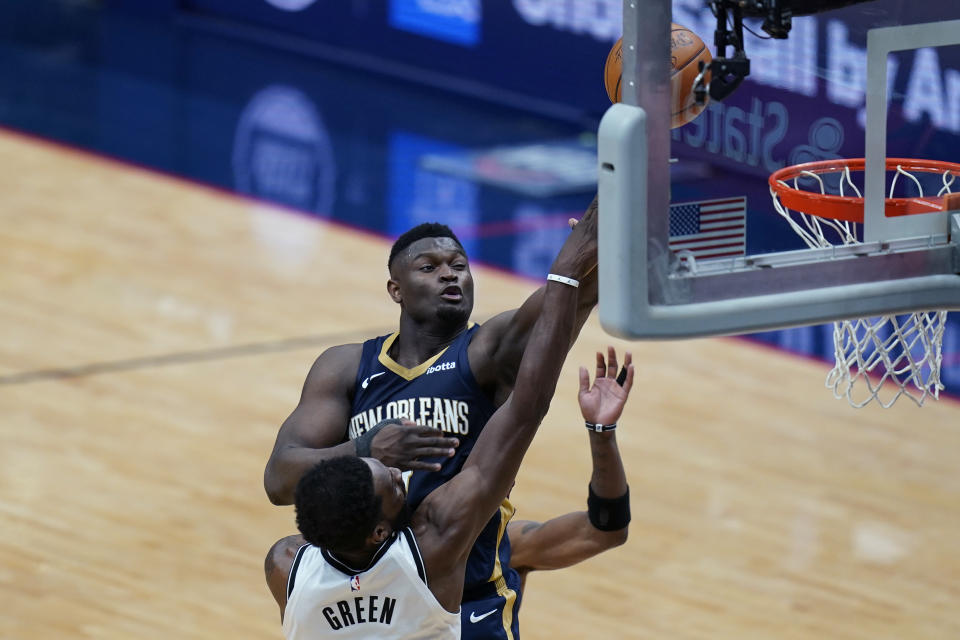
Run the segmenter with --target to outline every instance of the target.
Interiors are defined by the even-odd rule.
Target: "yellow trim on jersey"
[[[507,525],[515,513],[515,509],[508,499],[505,499],[500,507],[501,520],[497,538],[494,568],[490,580],[495,582],[498,595],[504,597],[505,601],[503,609],[502,623],[504,628],[507,640],[513,640],[512,627],[513,605],[518,594],[507,586],[501,565],[499,551]]]
[[[446,347],[438,353],[422,363],[412,368],[407,368],[400,365],[388,355],[388,351],[398,336],[400,332],[395,332],[384,341],[381,351],[378,357],[379,362],[388,369],[407,380],[412,380],[421,375],[438,359],[444,354],[447,349]]]
[[[412,368],[407,368],[400,365],[388,355],[388,351],[399,335],[399,331],[390,335],[384,342],[377,360],[389,370],[407,380],[412,380],[421,375],[431,366],[444,354],[448,347],[442,350],[427,360]],[[470,329],[475,323],[471,322],[467,324]]]

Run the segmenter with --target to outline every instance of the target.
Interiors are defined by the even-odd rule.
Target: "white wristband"
[[[587,430],[599,433],[612,431],[617,428],[617,423],[615,422],[611,424],[605,425],[601,423],[593,423],[586,421],[585,423]]]
[[[578,288],[580,282],[572,278],[571,278],[551,273],[547,275],[547,281],[553,281],[571,286],[571,287]]]

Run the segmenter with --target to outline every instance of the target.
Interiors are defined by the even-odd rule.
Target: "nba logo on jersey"
[[[350,580],[351,591],[360,591],[360,586],[359,575],[353,576]]]

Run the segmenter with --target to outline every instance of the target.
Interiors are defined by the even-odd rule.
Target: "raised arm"
[[[356,441],[347,440],[346,435],[357,370],[363,345],[349,344],[330,348],[318,357],[307,376],[298,405],[280,428],[264,473],[264,486],[270,501],[277,505],[292,504],[294,489],[301,476],[323,459],[343,455],[357,455]],[[407,420],[400,424],[390,424],[380,428],[370,440],[370,456],[380,459],[385,464],[403,469],[439,470],[439,464],[422,462],[419,458],[444,456],[457,443],[455,438],[448,438],[439,430],[417,426]]]
[[[592,460],[592,473],[588,491],[592,496],[588,501],[588,510],[569,513],[542,523],[529,521],[511,521],[508,528],[512,551],[511,566],[519,572],[524,583],[528,571],[555,569],[571,566],[625,542],[627,538],[629,517],[629,497],[627,484],[614,430],[601,431],[589,430],[588,434]],[[623,388],[611,382],[616,370],[615,352],[610,347],[606,361],[601,353],[597,353],[596,383],[588,390],[588,375],[585,368],[580,369],[580,404],[583,417],[591,424],[610,424],[618,421],[632,384],[633,370],[630,352],[625,355]]]
[[[478,384],[491,395],[498,406],[503,403],[513,388],[522,355],[531,335],[535,323],[544,307],[545,287],[540,287],[519,308],[504,312],[484,322],[470,346],[470,357],[471,367]],[[581,228],[581,233],[571,233],[560,252],[573,250],[578,253],[585,266],[580,274],[574,321],[571,331],[571,346],[597,301],[598,284],[596,267],[597,261],[597,199],[595,196],[577,226]]]
[[[448,610],[460,600],[463,584],[463,570],[469,550],[484,525],[502,502],[511,487],[522,459],[548,408],[568,349],[575,321],[577,289],[567,284],[548,280],[544,294],[543,309],[536,322],[521,362],[514,391],[504,404],[494,413],[481,433],[461,472],[426,498],[414,515],[414,530],[423,542],[424,560],[432,590]],[[576,243],[567,243],[554,262],[551,273],[575,279],[582,277],[592,266],[582,253],[576,250]],[[571,236],[581,236],[590,231],[583,225],[577,225]]]

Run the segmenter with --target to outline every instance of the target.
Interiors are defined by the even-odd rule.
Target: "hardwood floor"
[[[8,133],[0,133],[0,565],[0,638],[280,638],[279,617],[262,577],[262,558],[273,540],[294,530],[291,509],[270,506],[262,489],[261,473],[279,424],[296,404],[306,370],[325,347],[390,331],[398,312],[385,294],[387,240]],[[960,404],[953,400],[854,410],[822,386],[828,366],[730,338],[663,343],[613,343],[634,352],[638,382],[618,432],[632,493],[633,524],[628,544],[572,569],[531,575],[521,617],[524,638],[628,638],[933,639],[960,637],[960,473]],[[592,318],[568,360],[551,412],[526,460],[512,498],[522,519],[541,519],[584,508],[590,455],[575,398],[577,366],[610,341]],[[536,284],[476,266],[478,320],[521,302]]]

